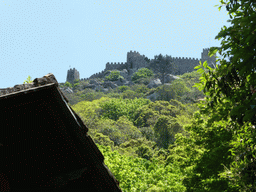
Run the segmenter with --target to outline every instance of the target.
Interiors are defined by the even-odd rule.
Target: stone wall
[[[104,77],[104,73],[108,70],[120,70],[127,69],[128,73],[129,77],[130,76],[136,71],[140,68],[148,67],[149,63],[145,60],[145,55],[140,55],[139,52],[133,51],[131,51],[127,53],[127,61],[125,62],[111,63],[107,62],[105,69],[101,72],[94,74],[91,76],[89,78],[100,78]],[[200,60],[202,63],[202,65],[204,61],[208,61],[208,66],[212,67],[216,65],[216,55],[211,57],[208,56],[209,48],[205,48],[207,49],[203,49],[203,51],[201,54],[201,59],[196,58],[172,57],[174,63],[176,67],[176,71],[170,71],[171,74],[176,75],[181,75],[185,73],[195,71],[194,67],[198,65]],[[154,62],[154,59],[151,59],[150,62]],[[88,78],[83,78],[85,79],[80,79],[83,80],[87,80]]]
[[[134,52],[131,51],[127,53],[127,68],[130,69],[137,69],[146,67],[148,64],[145,60],[145,55],[140,55],[139,52],[134,51]]]
[[[69,69],[67,73],[67,77],[66,81],[69,81],[67,82],[73,83],[75,79],[80,79],[80,76],[78,71],[74,68],[73,69]]]
[[[170,72],[174,75],[180,75],[185,73],[194,71],[194,67],[198,65],[199,63],[199,59],[191,58],[177,57],[172,58],[173,60],[174,66],[175,64],[176,70],[174,72]]]
[[[119,63],[121,62],[115,63],[111,62],[110,64],[109,61],[106,65],[105,71],[106,70],[112,70],[116,69],[117,70],[121,70],[126,69],[127,65],[127,62],[123,62]]]
[[[201,59],[202,65],[204,61],[207,61],[208,65],[212,68],[215,68],[216,64],[216,53],[214,56],[210,57],[208,56],[209,48],[203,49],[203,52],[201,54]]]

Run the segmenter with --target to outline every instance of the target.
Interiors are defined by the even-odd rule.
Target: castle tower
[[[133,72],[138,70],[139,68],[143,68],[147,66],[147,60],[146,62],[145,57],[144,55],[140,55],[140,53],[135,51],[133,52],[131,51],[127,53],[127,61],[126,65],[127,65],[126,67],[128,70],[129,75],[132,75]]]
[[[209,50],[209,48],[203,49],[203,52],[201,54],[201,62],[203,65],[203,62],[207,61],[209,67],[210,66],[211,68],[215,68],[216,64],[216,53],[214,56],[210,57],[208,56]]]
[[[67,73],[67,77],[66,81],[70,82],[71,84],[75,81],[73,80],[80,79],[80,76],[78,71],[74,68],[73,69],[69,69]]]

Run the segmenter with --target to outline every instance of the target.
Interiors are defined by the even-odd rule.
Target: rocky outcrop
[[[106,191],[121,192],[118,182],[108,168],[104,163],[104,157],[92,139],[88,134],[88,129],[81,119],[68,104],[68,100],[58,86],[58,83],[53,74],[47,74],[45,77],[34,79],[33,83],[27,84],[20,84],[15,86],[0,90],[0,104],[2,108],[0,112],[1,127],[0,132],[0,155],[1,159],[0,164],[0,187],[1,191],[43,191],[47,192],[58,191],[64,192],[69,191]]]
[[[151,89],[151,88],[155,88],[163,84],[161,83],[160,79],[152,79],[154,80],[149,81],[151,82],[146,86]]]
[[[65,88],[60,88],[61,91],[66,94],[72,94],[73,92],[74,91],[70,88],[69,87]]]
[[[170,74],[167,74],[165,77],[165,83],[170,83],[175,80],[180,79],[180,77]]]
[[[114,82],[110,81],[106,81],[101,85],[105,88],[108,88],[109,87],[113,89],[117,87],[117,86]]]

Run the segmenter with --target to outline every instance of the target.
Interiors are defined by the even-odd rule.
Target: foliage
[[[136,84],[132,86],[131,85],[131,90],[135,91],[137,93],[141,93],[145,94],[151,89],[147,88],[148,87],[143,84]]]
[[[124,86],[121,86],[117,87],[118,91],[118,93],[121,93],[127,90],[130,90],[130,87],[128,86],[122,85]]]
[[[180,97],[185,95],[189,93],[190,91],[190,90],[186,85],[186,84],[183,79],[176,79],[169,85],[163,85],[158,87],[157,90],[158,95],[159,93],[159,98],[157,99],[162,100],[169,101],[171,99],[179,99]]]
[[[150,100],[142,98],[136,99],[138,98],[132,99],[124,99],[118,98],[120,99],[114,98],[111,99],[101,103],[100,106],[102,109],[101,114],[101,118],[108,118],[116,121],[122,116],[126,116],[129,120],[133,122],[134,120],[135,113],[138,109],[144,105],[146,105],[151,102]]]
[[[134,123],[137,127],[145,127],[154,126],[155,123],[159,115],[159,112],[151,108],[151,105],[146,105],[142,107],[135,112],[135,116]]]
[[[72,82],[72,87],[75,88],[79,87],[80,83],[80,80],[79,79],[75,79],[73,83]]]
[[[68,100],[69,98],[69,103],[72,105],[74,105],[81,101],[91,101],[99,99],[103,97],[107,97],[103,94],[105,93],[99,92],[94,91],[96,90],[89,89],[85,89],[81,91],[78,91],[74,94],[67,95]]]
[[[152,162],[142,158],[129,157],[121,155],[116,151],[111,151],[112,148],[103,146],[96,144],[104,156],[105,158],[104,162],[106,164],[120,184],[119,185],[124,192],[133,192],[138,191],[145,192],[149,190],[152,191],[156,190],[163,191],[171,191],[182,192],[187,189],[182,185],[182,180],[183,178],[181,174],[181,170],[177,166],[171,165],[165,166],[162,164],[158,164],[157,161],[152,161]]]
[[[182,128],[181,127],[177,122],[175,118],[168,116],[164,115],[160,115],[154,127],[154,130],[157,141],[158,146],[167,149],[170,144],[174,143],[175,139],[174,137],[176,133],[182,132]]]
[[[189,73],[185,73],[179,77],[184,80],[185,83],[186,81],[186,86],[190,88],[192,88],[193,87],[195,83],[199,83],[201,81],[199,80],[202,75],[202,74],[195,70],[196,71],[193,71]]]
[[[34,81],[31,80],[31,76],[28,76],[27,80],[24,81],[23,84],[28,83],[32,83]]]
[[[152,77],[153,75],[153,71],[147,68],[142,68],[140,69],[136,72],[133,74],[131,78],[134,83],[138,83],[138,80],[144,78]]]
[[[144,84],[142,85],[148,85],[150,82],[152,78],[153,77],[146,77],[138,79],[135,83],[138,84],[142,84],[140,85]]]
[[[90,101],[82,101],[74,105],[72,105],[72,109],[79,115],[85,124],[89,129],[95,129],[96,125],[95,123],[100,119],[100,114],[101,110],[100,103],[101,103],[110,99],[106,97],[99,98],[101,99]]]
[[[111,92],[110,92],[106,94],[107,97],[112,98],[118,98],[116,99],[120,98],[123,98],[121,93]]]
[[[143,97],[143,93],[138,93],[134,91],[129,89],[129,90],[124,91],[122,94],[122,98],[125,99],[129,99],[142,98]]]
[[[97,125],[97,130],[105,135],[106,135],[113,141],[115,145],[119,145],[131,139],[136,139],[140,137],[142,137],[142,135],[138,129],[133,124],[133,123],[128,120],[127,117],[121,117],[116,121],[115,121],[111,119],[102,119],[97,122],[96,127]]]
[[[64,85],[64,86],[72,88],[72,84],[70,82],[66,81]]]
[[[256,163],[255,144],[256,140],[255,127],[256,120],[255,116],[256,110],[250,105],[255,105],[255,97],[253,89],[256,83],[255,72],[255,43],[256,38],[254,34],[256,30],[253,23],[255,16],[255,5],[250,1],[226,1],[221,0],[222,5],[225,4],[230,16],[232,25],[228,28],[224,26],[216,37],[217,40],[222,38],[221,47],[215,47],[210,49],[210,55],[218,52],[224,58],[216,60],[220,62],[220,66],[217,65],[215,69],[210,68],[206,62],[200,64],[197,68],[202,75],[201,82],[195,85],[200,91],[203,90],[206,96],[206,100],[201,102],[199,106],[200,110],[195,116],[192,124],[186,128],[190,135],[189,145],[194,146],[189,150],[194,152],[192,153],[185,152],[188,139],[183,139],[179,146],[184,154],[181,161],[185,163],[186,170],[190,170],[186,175],[183,182],[188,191],[256,191],[255,184],[256,180],[255,169]],[[179,160],[172,155],[169,159],[171,162]],[[194,154],[196,148],[202,151]],[[229,62],[226,58],[229,57]]]
[[[152,126],[147,126],[149,127],[139,127],[140,132],[141,132],[143,137],[144,137],[148,140],[149,140],[153,141],[154,139],[154,131]]]
[[[160,77],[162,84],[166,83],[165,82],[165,76],[170,73],[172,73],[176,71],[176,67],[172,60],[171,56],[166,55],[164,58],[160,53],[159,56],[155,55],[155,58],[153,62],[151,62],[149,67],[152,69],[153,69],[154,73],[159,77]]]
[[[94,142],[100,145],[106,146],[110,146],[113,151],[114,148],[114,142],[110,140],[110,138],[108,136],[104,135],[101,133],[97,133],[91,138],[95,141]]]
[[[120,75],[120,71],[111,71],[110,75],[106,76],[105,79],[108,80],[113,81],[117,81],[119,79],[125,79]]]
[[[132,139],[125,142],[120,145],[117,150],[120,154],[128,156],[146,158],[144,159],[150,160],[155,152],[154,150],[156,146],[156,143],[148,140],[145,137],[141,138],[143,137],[136,139]]]
[[[97,131],[109,137],[112,142],[113,140],[114,144],[115,145],[119,145],[124,142],[128,139],[128,136],[122,134],[121,130],[119,130],[115,123],[117,123],[114,120],[110,119],[102,119],[98,121],[97,120],[96,127],[97,127]]]
[[[149,60],[146,56],[144,59],[148,64],[150,62],[150,58]]]
[[[158,101],[149,103],[149,104],[142,107],[136,111],[135,116],[134,122],[136,126],[141,127],[147,127],[151,125],[154,126],[159,116],[162,115],[170,116],[175,117],[180,114],[181,114],[181,110],[185,110],[185,106],[181,103],[175,100],[171,100],[170,102],[166,101]]]

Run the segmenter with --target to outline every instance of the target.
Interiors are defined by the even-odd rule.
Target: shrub
[[[132,81],[135,83],[137,83],[139,79],[151,77],[153,76],[153,71],[147,68],[142,68],[140,69],[136,72],[134,73],[132,77]]]
[[[105,77],[107,79],[105,80],[116,81],[120,79],[124,79],[120,74],[120,72],[118,71],[111,71],[110,75]]]

